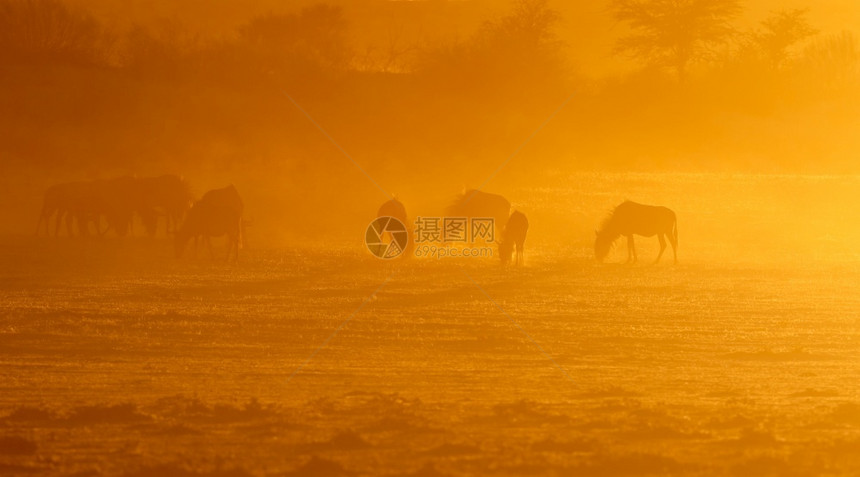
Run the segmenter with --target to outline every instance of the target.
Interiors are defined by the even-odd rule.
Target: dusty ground
[[[143,239],[77,240],[12,236],[2,239],[0,278],[0,472],[21,475],[403,475],[426,476],[501,475],[856,475],[860,468],[860,265],[843,239],[824,232],[827,257],[800,254],[788,261],[777,251],[758,261],[725,252],[744,248],[702,232],[714,217],[681,220],[681,264],[599,265],[591,259],[587,238],[561,246],[535,237],[527,268],[502,270],[493,259],[379,261],[357,246],[249,247],[239,264],[172,258],[169,242]],[[654,243],[639,240],[642,261],[654,258]],[[612,261],[624,259],[621,246]]]

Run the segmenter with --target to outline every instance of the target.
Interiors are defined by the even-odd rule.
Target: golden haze
[[[136,475],[847,475],[860,470],[860,390],[857,386],[860,284],[860,6],[855,1],[611,0],[597,2],[449,0],[211,1],[0,0],[0,374],[0,470],[19,474]],[[498,243],[475,244],[476,256],[434,258],[416,241],[415,219],[448,215],[496,219]],[[368,226],[378,215],[406,218],[408,257],[383,262],[367,251]],[[629,241],[608,216],[627,200],[668,208],[634,214],[636,263],[627,263]],[[499,253],[519,247],[510,264],[500,265]],[[661,238],[670,244],[655,265]],[[376,236],[388,248],[394,232]]]

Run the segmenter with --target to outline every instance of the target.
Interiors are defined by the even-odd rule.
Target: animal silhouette
[[[502,264],[506,264],[511,261],[512,254],[515,246],[516,248],[516,258],[515,265],[524,265],[524,242],[528,231],[529,223],[526,217],[522,212],[514,211],[508,220],[505,227],[502,240],[499,246],[500,257]]]
[[[488,193],[477,190],[468,190],[458,196],[452,204],[446,208],[446,215],[450,217],[485,218],[493,218],[495,231],[494,236],[499,237],[499,231],[503,231],[511,213],[511,206],[509,201],[500,195]]]
[[[176,232],[193,202],[189,184],[181,176],[168,174],[159,176],[138,179],[136,185],[136,195],[134,209],[139,213],[148,234],[152,236],[156,235],[158,218],[162,216],[165,217],[165,229],[168,234]]]
[[[90,224],[95,224],[98,232],[98,225],[104,208],[104,202],[101,198],[101,181],[77,181],[53,185],[48,188],[44,194],[43,205],[37,225],[36,234],[40,232],[42,223],[45,224],[46,233],[50,236],[50,218],[56,216],[55,222],[54,235],[59,236],[61,224],[65,224],[66,231],[69,236],[80,235],[89,235],[90,229]]]
[[[187,183],[178,176],[166,175],[152,178],[136,178],[132,176],[57,184],[48,188],[44,195],[43,205],[37,225],[36,234],[40,232],[44,222],[46,233],[50,236],[50,219],[55,216],[54,236],[59,235],[60,227],[64,221],[69,236],[78,235],[88,236],[93,232],[101,236],[112,228],[118,236],[124,236],[131,232],[135,212],[139,215],[148,233],[155,236],[158,217],[166,217],[168,232],[175,231],[191,204],[191,195]]]
[[[38,235],[44,222],[46,234],[50,236],[50,221],[52,217],[56,216],[54,231],[55,236],[59,236],[60,224],[75,204],[75,198],[78,194],[77,189],[82,186],[83,182],[71,182],[67,183],[56,184],[50,187],[45,191],[43,199],[43,204],[37,224],[36,234]]]
[[[383,217],[388,216],[396,218],[405,224],[407,224],[407,215],[405,207],[397,198],[393,198],[381,205],[378,210],[377,217]]]
[[[667,237],[673,248],[674,260],[677,264],[678,232],[676,214],[666,207],[645,205],[629,201],[626,201],[616,207],[604,221],[598,231],[597,229],[594,248],[596,257],[599,261],[603,261],[614,243],[621,235],[626,236],[628,240],[628,263],[636,262],[638,258],[635,251],[633,235],[639,235],[647,237],[657,235],[660,243],[660,251],[654,263],[658,263],[665,250]]]
[[[195,253],[200,239],[205,242],[211,258],[215,259],[210,240],[211,237],[227,236],[227,261],[232,256],[238,261],[238,252],[242,245],[242,217],[244,210],[244,204],[235,187],[231,185],[224,188],[209,191],[198,201],[191,208],[188,212],[185,220],[175,236],[175,251],[177,259],[182,256],[189,240],[193,238],[195,242]]]
[[[96,233],[101,236],[111,229],[119,236],[125,236],[130,232],[135,210],[134,205],[136,179],[130,175],[107,180],[97,180],[89,182],[83,190],[83,195],[80,199],[79,207],[76,211],[79,233],[89,235],[89,225],[93,225]]]
[[[408,258],[414,249],[413,235],[410,226],[406,209],[403,203],[395,196],[381,205],[377,212],[377,217],[393,217],[399,220],[405,227],[407,240],[406,245],[401,256],[403,258]],[[388,232],[389,240],[393,239]]]

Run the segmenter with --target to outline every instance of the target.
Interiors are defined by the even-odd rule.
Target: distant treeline
[[[532,143],[528,153],[554,167],[642,167],[841,171],[858,171],[856,123],[860,115],[860,52],[853,32],[821,32],[808,22],[806,10],[777,10],[749,32],[733,26],[742,4],[733,0],[686,0],[693,8],[660,11],[686,2],[613,0],[608,11],[621,25],[615,53],[628,56],[641,66],[634,72],[608,78],[586,78],[569,59],[578,46],[558,40],[565,19],[544,0],[515,1],[505,15],[488,19],[476,33],[446,44],[391,44],[371,56],[357,50],[351,40],[350,20],[341,7],[323,4],[255,17],[230,35],[204,42],[170,21],[159,28],[138,26],[119,33],[87,12],[55,0],[0,0],[0,127],[4,132],[0,147],[4,161],[63,169],[111,167],[138,170],[147,163],[180,161],[189,166],[285,164],[296,170],[343,158],[305,116],[304,111],[368,168],[401,167],[405,162],[443,168],[467,160],[493,165],[512,152],[566,100],[572,98]]]

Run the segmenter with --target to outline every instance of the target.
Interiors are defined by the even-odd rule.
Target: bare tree
[[[547,0],[519,0],[514,5],[513,11],[509,14],[494,21],[487,22],[484,26],[485,37],[496,40],[505,39],[513,41],[534,52],[543,49],[557,47],[559,42],[554,32],[554,28],[560,20],[560,14],[550,7]]]
[[[653,65],[669,67],[675,70],[681,82],[684,78],[688,67],[692,62],[708,60],[713,57],[716,47],[728,41],[735,32],[730,23],[740,12],[739,0],[612,0],[611,7],[615,19],[628,24],[633,32],[616,43],[615,51]]]
[[[420,49],[417,41],[403,41],[405,25],[398,25],[389,28],[387,32],[387,41],[385,45],[381,46],[369,45],[365,47],[364,53],[357,57],[355,61],[355,66],[358,70],[391,73],[405,73],[415,66],[410,64],[415,62],[415,58]]]
[[[0,61],[26,62],[55,61],[84,64],[96,64],[109,62],[116,40],[90,14],[70,8],[57,0],[0,0]]]

